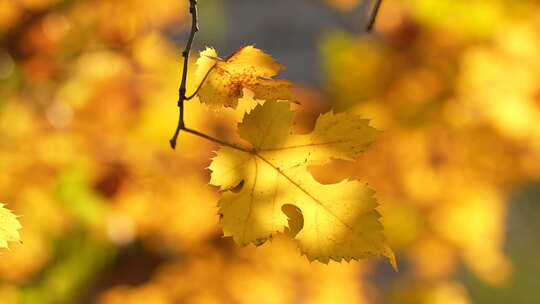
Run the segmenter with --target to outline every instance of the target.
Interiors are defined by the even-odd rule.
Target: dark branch
[[[184,102],[187,98],[186,97],[186,89],[188,66],[189,56],[190,52],[196,32],[198,32],[199,28],[198,23],[197,4],[197,0],[188,0],[190,4],[189,12],[192,16],[192,20],[191,29],[188,41],[184,50],[182,53],[184,60],[181,82],[179,89],[179,96],[177,104],[179,108],[179,118],[177,128],[174,135],[170,140],[170,144],[173,149],[175,149],[177,141],[178,136],[181,130],[185,127],[184,118]]]
[[[190,4],[190,13],[192,16],[192,26],[188,41],[182,55],[184,59],[184,63],[179,91],[178,105],[179,109],[179,118],[176,130],[173,136],[170,140],[170,145],[174,150],[181,130],[195,135],[231,148],[249,153],[254,153],[253,149],[248,148],[229,143],[192,129],[186,128],[184,120],[184,102],[193,98],[197,94],[211,72],[214,68],[215,64],[209,69],[198,87],[192,95],[186,97],[186,88],[189,56],[190,52],[196,32],[199,30],[198,24],[197,5],[197,0],[188,0]]]
[[[370,14],[370,18],[367,25],[367,29],[365,29],[369,32],[372,31],[382,3],[382,0],[376,0],[375,4],[374,5]]]

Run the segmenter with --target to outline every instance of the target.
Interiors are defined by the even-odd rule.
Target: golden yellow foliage
[[[218,222],[217,189],[208,185],[210,159],[218,144],[182,132],[176,152],[165,143],[177,121],[176,103],[179,76],[179,39],[188,27],[188,1],[166,0],[156,3],[140,0],[97,1],[9,0],[0,2],[0,125],[0,199],[21,218],[24,243],[8,242],[9,250],[0,250],[1,303],[263,303],[480,303],[515,302],[540,303],[534,284],[538,266],[534,236],[538,230],[537,193],[516,201],[514,193],[529,183],[534,187],[540,179],[540,60],[539,8],[537,1],[475,0],[384,0],[373,34],[353,32],[364,18],[351,18],[375,1],[343,0],[299,1],[292,6],[324,17],[313,27],[304,22],[301,31],[318,31],[320,24],[338,21],[337,31],[324,31],[325,36],[295,36],[291,47],[286,33],[269,31],[256,43],[267,46],[275,33],[287,50],[284,61],[299,56],[296,46],[319,44],[319,59],[313,63],[324,69],[312,86],[305,84],[295,92],[294,128],[307,136],[291,135],[287,121],[282,144],[309,144],[317,131],[310,132],[319,114],[333,108],[334,113],[345,111],[371,119],[369,124],[386,132],[355,162],[337,161],[317,167],[313,179],[306,169],[296,168],[302,184],[319,189],[317,199],[334,198],[330,190],[358,179],[376,189],[385,237],[406,271],[389,273],[372,258],[353,263],[311,263],[297,251],[297,238],[301,237],[313,206],[286,201],[276,213],[285,219],[280,233],[260,246],[237,247],[230,238],[223,238]],[[264,101],[249,86],[238,83],[240,90],[222,92],[230,104],[239,96],[237,107],[225,107],[197,97],[186,103],[185,120],[191,128],[227,142],[239,142],[235,124]],[[225,43],[233,2],[200,1],[201,33]],[[368,137],[356,152],[342,148],[287,151],[291,167],[301,159],[316,165],[339,153],[339,158],[352,159],[373,140]],[[195,61],[189,61],[187,93],[194,93],[209,69],[218,63],[230,68],[214,51],[195,75]],[[246,191],[254,160],[237,169],[244,184],[224,196],[228,198]],[[257,5],[242,8],[240,14],[246,12],[275,29]],[[364,184],[351,182],[366,197],[365,207],[376,204]],[[306,67],[295,61],[292,74],[306,76]],[[282,68],[273,61],[262,61],[274,75]],[[277,23],[286,26],[299,20],[284,14]],[[277,172],[259,160],[257,165],[274,178]],[[327,113],[338,124],[349,120],[349,116]],[[273,183],[259,178],[256,186],[271,187]],[[337,9],[330,12],[324,2]]]
[[[202,52],[197,62],[196,78],[199,83],[203,83],[198,93],[200,101],[209,105],[216,107],[222,106],[236,108],[239,98],[243,96],[243,87],[253,91],[255,99],[263,99],[268,101],[285,100],[293,100],[292,85],[289,81],[283,80],[275,80],[270,78],[276,75],[284,67],[276,63],[272,57],[262,51],[251,46],[247,46],[240,49],[229,57],[225,59],[219,58],[214,48],[208,48]]]
[[[334,184],[319,184],[307,169],[309,165],[323,163],[332,158],[355,159],[375,138],[378,131],[368,126],[367,121],[348,114],[327,114],[320,117],[314,131],[308,135],[293,135],[291,129],[293,115],[288,104],[267,102],[247,115],[238,130],[241,137],[252,145],[253,149],[242,150],[224,147],[219,150],[210,167],[212,171],[211,184],[218,186],[223,190],[232,190],[225,193],[219,204],[225,235],[232,236],[237,243],[244,245],[251,243],[261,244],[278,232],[286,232],[298,241],[302,251],[311,260],[317,260],[326,263],[331,259],[338,261],[355,259],[370,255],[386,256],[396,268],[393,252],[386,246],[379,213],[375,210],[377,203],[372,190],[359,181],[344,181]]]

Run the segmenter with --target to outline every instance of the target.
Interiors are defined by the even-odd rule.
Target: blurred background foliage
[[[352,178],[368,182],[377,192],[389,240],[398,257],[400,271],[395,274],[387,264],[373,258],[351,263],[310,264],[287,239],[279,237],[258,248],[239,248],[221,234],[216,206],[219,195],[209,182],[208,164],[216,145],[183,133],[176,151],[170,149],[167,142],[176,124],[176,98],[181,64],[180,55],[189,25],[186,0],[0,0],[0,200],[21,217],[23,244],[14,244],[0,256],[0,302],[5,303],[148,303],[396,303],[400,304],[539,303],[540,183],[540,5],[534,0],[385,0],[373,35],[363,31],[370,2],[358,0],[200,0],[201,30],[195,50],[216,45],[225,54],[253,41],[289,67],[284,76],[298,83],[298,131],[308,131],[318,114],[329,110],[353,112],[372,120],[372,124],[385,132],[374,146],[355,163],[337,162],[311,170],[321,182]],[[240,113],[229,111],[220,115],[192,100],[187,104],[187,123],[194,128],[231,141]],[[189,83],[189,92],[198,84]]]

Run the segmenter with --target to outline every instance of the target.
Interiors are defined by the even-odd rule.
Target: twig
[[[189,55],[193,42],[196,33],[199,29],[198,23],[197,4],[197,0],[188,0],[190,4],[189,10],[192,17],[192,24],[190,33],[188,41],[182,55],[184,58],[184,63],[183,67],[181,83],[179,89],[179,96],[177,104],[179,108],[179,118],[177,127],[175,132],[173,136],[170,141],[170,144],[173,149],[175,149],[177,141],[178,136],[181,130],[185,127],[184,118],[184,102],[186,99],[186,88],[188,67]]]
[[[370,18],[368,22],[366,30],[369,32],[372,31],[373,28],[379,11],[382,3],[382,0],[376,0],[375,4],[374,5],[370,14]]]

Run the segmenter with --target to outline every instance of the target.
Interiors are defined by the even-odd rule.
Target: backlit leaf
[[[271,56],[252,46],[245,46],[226,59],[219,58],[214,48],[208,48],[200,53],[200,57],[197,61],[196,79],[197,83],[203,83],[198,93],[200,101],[214,107],[219,107],[223,106],[227,107],[236,108],[238,101],[243,95],[243,89],[246,88],[252,91],[255,99],[263,99],[268,101],[283,100],[293,100],[292,85],[289,81],[270,79],[285,67],[277,64]]]
[[[0,204],[0,248],[8,248],[8,242],[15,241],[20,241],[20,237],[18,231],[21,227],[21,226],[15,215],[8,209],[4,208],[4,204]]]
[[[225,147],[219,150],[210,167],[212,171],[211,184],[220,186],[223,191],[241,184],[241,189],[234,192],[225,192],[219,204],[225,236],[232,236],[237,243],[244,245],[251,243],[261,244],[278,232],[286,232],[297,240],[302,251],[311,260],[317,260],[326,263],[331,259],[338,261],[355,259],[370,255],[386,256],[395,268],[395,260],[392,252],[386,245],[379,214],[375,209],[378,205],[371,189],[361,182],[347,180],[334,184],[322,184],[316,181],[307,169],[309,165],[326,162],[329,158],[353,159],[374,140],[378,131],[368,126],[367,121],[351,115],[330,113],[320,116],[314,131],[307,135],[291,135],[292,112],[288,109],[289,105],[281,103],[266,103],[249,113],[239,127],[240,136],[252,144],[252,151],[248,152]],[[291,205],[300,211],[294,211]]]

